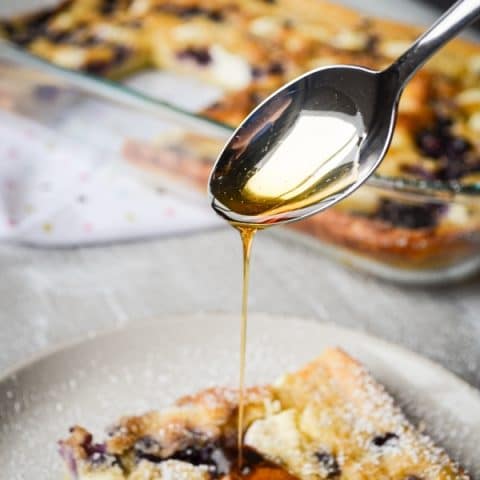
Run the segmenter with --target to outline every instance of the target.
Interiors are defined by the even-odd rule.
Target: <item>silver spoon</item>
[[[342,65],[320,68],[301,76],[280,89],[262,103],[246,118],[227,143],[214,166],[209,181],[209,192],[213,207],[217,213],[236,224],[260,227],[270,224],[294,221],[321,211],[345,198],[365,182],[378,166],[387,152],[395,125],[398,101],[404,88],[417,70],[438,50],[480,15],[480,0],[459,0],[395,62],[383,71],[374,71],[363,67]]]

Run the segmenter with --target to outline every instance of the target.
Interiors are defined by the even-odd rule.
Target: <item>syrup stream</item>
[[[257,230],[251,227],[241,227],[237,226],[242,241],[243,257],[243,281],[242,304],[241,329],[240,336],[240,358],[239,381],[239,392],[237,437],[238,453],[238,467],[240,471],[243,464],[243,433],[244,419],[245,397],[245,374],[246,352],[247,331],[248,311],[248,299],[251,247],[254,236]]]

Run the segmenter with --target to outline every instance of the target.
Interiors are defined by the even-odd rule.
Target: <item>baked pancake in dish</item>
[[[3,22],[0,28],[6,37],[34,53],[60,65],[103,76],[118,77],[147,66],[167,69],[195,76],[224,87],[225,95],[203,112],[207,117],[235,126],[261,101],[274,90],[303,72],[321,66],[342,63],[357,64],[377,69],[383,68],[399,55],[419,33],[418,28],[365,16],[330,2],[318,0],[70,0],[53,9]],[[413,179],[452,187],[480,185],[480,45],[456,39],[443,49],[418,73],[406,89],[399,106],[399,116],[391,147],[378,172],[385,177]],[[441,201],[427,202],[422,198],[406,199],[364,186],[360,191],[334,209],[296,224],[295,228],[370,258],[398,266],[416,269],[436,269],[460,262],[480,250],[480,207],[477,200],[451,203]],[[182,140],[160,139],[154,144],[139,144],[132,139],[125,147],[128,160],[153,172],[170,173],[193,179],[204,191],[208,177],[207,158],[203,153],[198,163],[194,151],[203,141],[190,143],[190,134]],[[214,149],[210,161],[217,155]]]
[[[72,427],[70,436],[59,444],[69,477],[77,480],[212,479],[218,478],[229,479],[238,478],[274,480],[357,479],[433,480],[468,479],[468,475],[425,435],[412,426],[385,391],[362,366],[341,350],[329,349],[313,362],[296,373],[286,375],[273,385],[248,389],[244,437],[244,460],[240,470],[236,462],[237,391],[215,387],[181,399],[171,408],[134,417],[125,417],[110,428],[106,442],[95,443],[90,433],[81,427]]]
[[[289,227],[368,258],[401,268],[420,269],[435,269],[454,264],[474,255],[479,251],[480,239],[480,206],[478,200],[465,198],[463,202],[425,201],[425,197],[385,191],[364,185],[361,189],[331,209],[298,222],[290,224]],[[148,175],[149,181],[155,176],[160,184],[168,178],[204,192],[212,166],[221,147],[220,143],[210,138],[191,133],[175,132],[159,137],[155,142],[149,143],[130,140],[125,143],[123,153],[128,162]]]

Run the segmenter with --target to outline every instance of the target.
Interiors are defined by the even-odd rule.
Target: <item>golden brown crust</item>
[[[138,439],[148,436],[156,436],[163,446],[160,455],[167,457],[176,451],[184,448],[195,438],[200,438],[206,441],[221,438],[228,438],[230,442],[235,439],[237,401],[238,397],[236,390],[224,388],[210,388],[193,395],[184,397],[178,400],[173,408],[160,412],[150,412],[141,416],[127,417],[122,418],[114,428],[112,437],[107,443],[108,451],[117,454],[121,454],[132,447]],[[246,424],[258,415],[263,414],[263,403],[268,401],[271,395],[270,391],[266,388],[255,387],[248,390],[246,396],[248,406]]]

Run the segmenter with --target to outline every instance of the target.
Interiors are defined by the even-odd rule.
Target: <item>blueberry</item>
[[[105,60],[94,60],[89,62],[81,69],[88,73],[96,75],[104,75],[108,70],[111,65],[111,61]]]
[[[114,13],[117,7],[117,3],[116,0],[103,0],[102,4],[100,8],[100,12],[104,15],[108,15]]]
[[[216,446],[212,444],[207,444],[202,446],[192,446],[188,447],[183,450],[177,452],[172,456],[176,459],[185,461],[194,465],[208,464],[212,463],[212,453],[216,450]]]
[[[463,138],[455,137],[450,140],[447,144],[447,154],[451,154],[452,156],[456,156],[463,155],[470,150],[472,146],[471,146],[470,142]]]
[[[338,463],[336,459],[333,455],[328,453],[324,451],[315,452],[315,456],[320,463],[322,467],[326,473],[326,478],[329,479],[337,477],[341,475],[341,470]]]
[[[99,452],[95,452],[90,456],[89,456],[88,460],[91,465],[95,467],[107,467],[120,466],[119,459],[114,455],[106,453]]]
[[[416,137],[416,142],[418,147],[423,154],[432,158],[439,160],[433,179],[445,181],[457,180],[469,173],[480,170],[480,162],[469,158],[469,154],[472,150],[472,144],[465,138],[453,135],[450,130],[451,120],[446,118],[439,118],[433,128],[421,130]],[[409,166],[404,169],[407,173],[412,173],[426,179],[430,179],[430,171],[428,176],[422,174],[421,167]]]
[[[438,169],[436,173],[438,178],[443,181],[454,181],[459,179],[467,173],[466,169],[464,167],[461,162],[447,162],[444,166]]]
[[[380,40],[378,35],[376,34],[372,34],[368,35],[367,41],[364,49],[366,53],[369,53],[370,55],[374,55],[378,53],[378,49],[379,43]]]
[[[184,50],[176,54],[179,59],[191,59],[200,65],[208,65],[212,60],[212,58],[208,49],[209,48],[195,47],[189,47]]]
[[[160,462],[164,459],[161,456],[161,445],[157,440],[150,436],[146,436],[139,439],[135,442],[134,448],[134,452],[137,459],[145,459],[151,462],[156,463]]]
[[[431,128],[422,130],[416,134],[416,142],[418,147],[423,154],[432,158],[441,159],[440,164],[435,173],[435,178],[444,181],[457,180],[472,171],[472,167],[467,161],[467,155],[472,149],[472,145],[467,139],[453,135],[451,129],[453,123],[451,119],[447,117],[437,117],[435,124]],[[477,171],[476,166],[473,171]]]
[[[253,78],[258,78],[262,76],[264,72],[265,71],[261,68],[257,66],[252,66],[251,69],[251,74]]]
[[[107,451],[105,443],[98,444],[93,444],[90,439],[90,441],[86,442],[84,442],[83,446],[85,450],[89,456],[93,456],[95,454],[106,454]]]
[[[219,22],[223,21],[224,17],[222,12],[219,10],[213,10],[209,12],[208,13],[207,17],[213,21],[218,22]]]
[[[132,54],[131,50],[126,47],[118,45],[115,45],[114,50],[114,55],[112,61],[112,65],[117,65],[122,63]]]
[[[388,444],[392,444],[396,443],[399,438],[399,436],[395,433],[391,432],[387,432],[384,434],[380,435],[376,435],[372,440],[372,444],[377,447],[382,447]]]
[[[274,62],[269,66],[268,71],[268,73],[274,75],[282,75],[285,71],[284,66],[279,62]]]
[[[480,172],[480,158],[476,157],[471,157],[463,156],[459,158],[451,157],[445,160],[435,173],[440,180],[449,181],[453,181],[458,180],[471,173]]]
[[[96,444],[92,443],[92,437],[90,434],[85,437],[85,439],[82,444],[82,446],[87,456],[89,462],[92,466],[99,467],[103,467],[105,466],[110,467],[116,465],[120,465],[118,458],[114,455],[107,452],[106,444],[104,443]]]
[[[453,120],[449,117],[440,115],[436,117],[435,122],[435,129],[438,134],[443,135],[450,135],[450,131],[451,127],[453,124]]]
[[[285,69],[283,65],[279,62],[273,62],[265,68],[263,68],[256,66],[251,66],[251,73],[253,78],[258,78],[263,76],[267,74],[272,75],[281,75],[285,73]]]
[[[417,145],[424,155],[434,158],[440,158],[445,151],[445,146],[444,139],[436,133],[430,130],[423,130],[416,135],[416,141]]]
[[[203,465],[208,466],[209,472],[215,477],[220,477],[229,473],[231,469],[231,463],[229,457],[223,449],[214,443],[208,443],[198,446],[192,446],[177,452],[169,458],[187,462],[193,465]]]
[[[374,216],[374,217],[391,224],[395,226],[412,229],[431,228],[437,224],[438,220],[445,210],[445,205],[440,204],[404,204],[393,200],[383,199]]]

